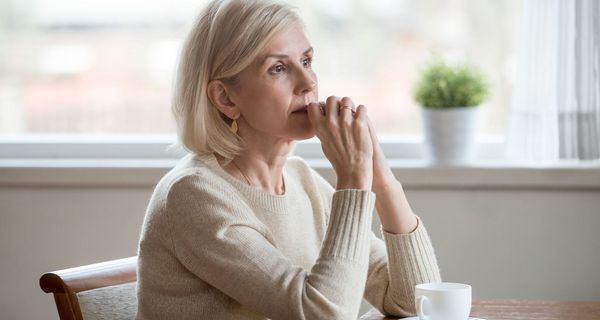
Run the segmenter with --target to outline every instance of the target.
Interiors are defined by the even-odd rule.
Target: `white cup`
[[[471,305],[472,289],[470,285],[457,283],[441,282],[436,283],[425,283],[416,285],[415,290],[415,303],[417,314],[420,320],[465,320],[469,319]]]

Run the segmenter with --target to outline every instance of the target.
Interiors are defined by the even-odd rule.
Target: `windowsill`
[[[176,140],[175,136],[159,135],[99,137],[49,136],[44,135],[0,140],[0,187],[39,187],[46,186],[69,187],[124,187],[153,188],[162,176],[172,168],[183,154],[181,150],[173,149],[169,151],[169,146]],[[406,188],[487,188],[588,189],[600,190],[600,161],[585,163],[569,163],[548,167],[526,167],[511,166],[501,160],[504,148],[504,138],[500,136],[481,137],[478,141],[478,156],[481,160],[472,166],[454,167],[438,167],[430,166],[420,160],[422,156],[422,136],[392,136],[380,135],[379,141],[394,173]],[[322,152],[320,142],[314,138],[296,143],[295,154],[303,157],[314,168],[329,181],[335,181],[335,174]]]
[[[405,188],[419,189],[450,188],[480,188],[521,189],[525,188],[546,189],[569,189],[600,190],[600,162],[577,164],[565,164],[549,167],[525,167],[511,166],[495,161],[482,161],[471,166],[449,167],[430,166],[419,160],[408,160],[392,159],[388,161],[394,172]],[[177,159],[34,159],[18,159],[0,159],[0,187],[41,187],[46,186],[69,187],[128,187],[153,188],[160,178],[177,163]],[[335,174],[327,160],[319,159],[307,159],[308,163],[331,182],[335,179]]]

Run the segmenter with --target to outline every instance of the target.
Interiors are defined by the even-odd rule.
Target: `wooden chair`
[[[132,257],[93,264],[46,273],[40,277],[40,288],[47,293],[53,293],[60,320],[121,319],[131,319],[135,317],[137,307],[136,280],[137,255]]]

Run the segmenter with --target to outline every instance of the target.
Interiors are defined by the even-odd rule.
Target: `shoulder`
[[[186,208],[193,209],[194,206],[204,206],[217,205],[222,206],[228,203],[240,203],[236,190],[222,175],[219,171],[206,164],[191,157],[185,157],[179,161],[179,163],[160,179],[154,190],[149,207],[150,211],[164,210],[171,211],[176,207],[178,212],[182,212]]]
[[[200,166],[193,169],[189,168],[173,174],[165,180],[163,188],[160,192],[163,200],[159,208],[155,208],[154,213],[162,217],[169,227],[174,237],[185,230],[192,229],[209,235],[213,235],[233,224],[245,225],[264,233],[266,228],[256,217],[253,211],[241,193],[217,172],[213,168]]]
[[[195,187],[199,190],[205,190],[209,191],[211,186],[216,188],[228,185],[227,181],[223,177],[220,173],[202,160],[202,157],[194,156],[189,154],[181,159],[179,161],[170,171],[161,178],[156,187],[155,192],[160,192],[164,194],[168,194],[179,189],[190,187]]]
[[[207,204],[214,202],[229,202],[230,198],[235,198],[237,193],[235,188],[215,170],[209,167],[202,167],[189,168],[179,171],[173,172],[163,183],[163,194],[166,198],[168,206],[173,201],[183,200],[187,202],[195,202],[200,201]]]

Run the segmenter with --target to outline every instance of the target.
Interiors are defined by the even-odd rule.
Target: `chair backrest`
[[[46,273],[40,278],[40,288],[47,293],[53,293],[60,320],[131,319],[135,317],[137,305],[136,286],[136,280],[137,256],[88,265]]]

